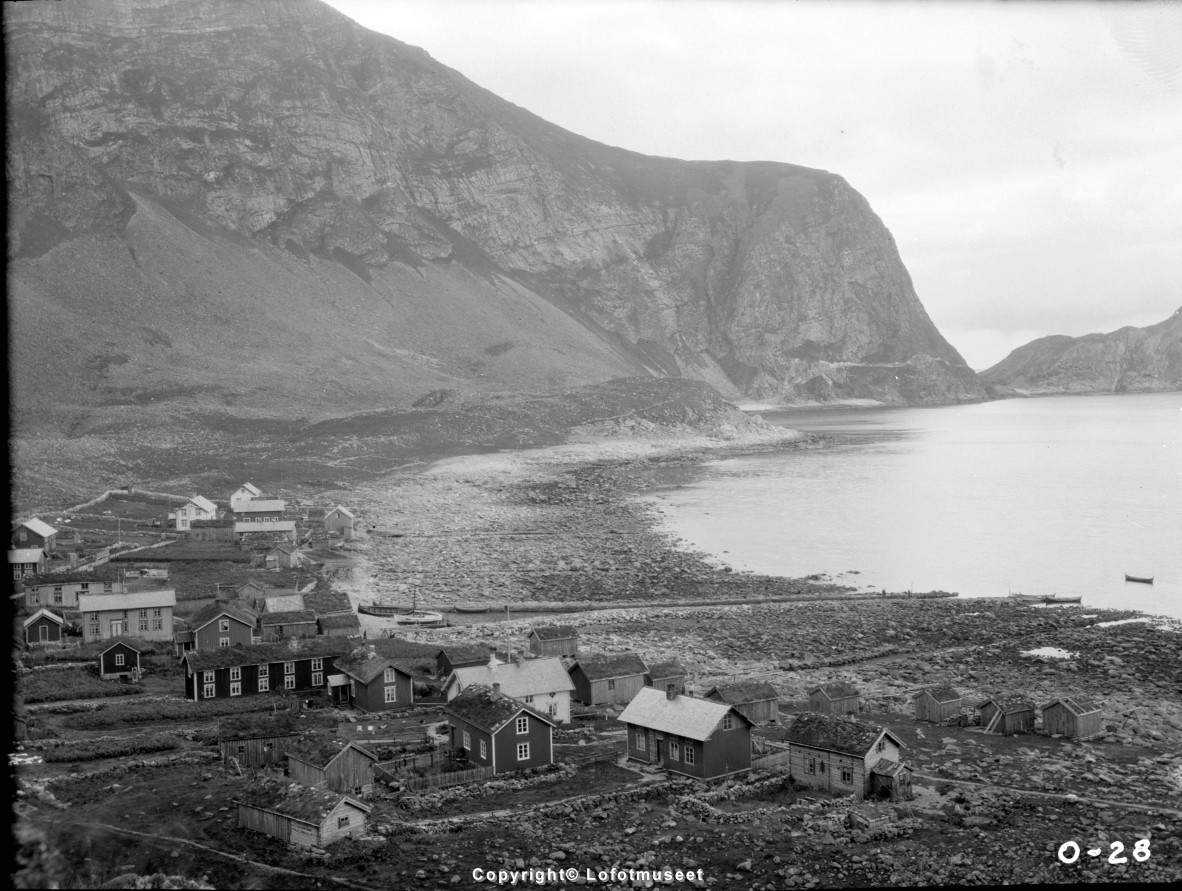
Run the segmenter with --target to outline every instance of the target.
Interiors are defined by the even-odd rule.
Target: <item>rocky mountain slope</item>
[[[1144,328],[1126,327],[1107,334],[1090,334],[1082,337],[1054,336],[1040,338],[1015,350],[1000,363],[979,374],[991,394],[999,396],[1040,394],[1148,392],[1182,390],[1182,311],[1181,307],[1167,320]]]
[[[109,406],[213,404],[229,410],[325,417],[351,410],[406,405],[427,390],[553,389],[635,374],[686,376],[710,382],[728,396],[791,400],[869,397],[892,403],[980,399],[977,379],[929,321],[889,233],[861,195],[832,173],[778,163],[694,162],[644,156],[579,138],[485,91],[416,48],[365,29],[316,0],[64,0],[6,5],[10,299],[13,402],[21,423],[73,423]]]

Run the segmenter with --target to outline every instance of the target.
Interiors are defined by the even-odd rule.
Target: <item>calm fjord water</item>
[[[684,475],[666,477],[653,497],[672,533],[739,570],[797,577],[824,572],[839,582],[866,589],[955,591],[963,597],[1004,595],[1010,590],[1033,594],[1080,593],[1085,607],[1135,609],[1182,619],[1182,393],[1053,397],[932,408],[796,410],[763,414],[766,420],[791,428],[835,435],[836,443],[822,448],[745,456],[706,463]],[[1124,582],[1124,573],[1155,578],[1153,586]]]

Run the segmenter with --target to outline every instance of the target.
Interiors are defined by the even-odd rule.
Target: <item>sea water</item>
[[[1133,609],[1182,619],[1182,393],[1016,399],[946,407],[794,410],[762,413],[772,423],[832,438],[827,446],[727,458],[665,473],[652,495],[669,531],[691,548],[706,551],[734,569],[794,577],[823,574],[840,583],[871,591],[952,591],[963,597],[1027,594],[1081,594],[1083,607]],[[1124,573],[1155,578],[1153,586],[1126,582]]]

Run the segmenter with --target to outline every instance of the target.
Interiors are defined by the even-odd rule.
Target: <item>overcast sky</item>
[[[332,5],[365,26],[417,46],[502,97],[583,136],[639,152],[690,159],[775,160],[837,172],[865,196],[891,231],[921,299],[935,323],[972,366],[983,370],[1035,336],[1077,334],[1162,322],[1182,301],[1182,1],[1151,3],[790,2],[775,0],[328,0]]]

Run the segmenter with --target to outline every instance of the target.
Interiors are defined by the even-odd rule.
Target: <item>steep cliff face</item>
[[[1148,392],[1182,390],[1182,311],[1181,307],[1168,320],[1143,328],[1126,327],[1107,334],[1091,334],[1081,337],[1051,336],[1038,339],[1015,350],[1001,362],[980,374],[982,381],[992,393],[999,396],[1037,394]]]
[[[316,0],[66,0],[6,6],[10,262],[19,351],[36,342],[46,378],[71,376],[83,360],[121,369],[124,390],[146,375],[179,382],[174,360],[192,361],[190,373],[240,405],[252,402],[251,389],[218,373],[235,337],[210,326],[197,349],[190,334],[193,317],[215,312],[300,337],[300,315],[317,316],[304,331],[317,382],[268,375],[263,392],[316,401],[325,391],[363,403],[374,379],[397,391],[408,351],[422,378],[461,379],[478,386],[570,384],[644,372],[702,378],[731,395],[786,400],[855,397],[914,402],[980,398],[976,377],[928,319],[886,228],[859,194],[833,173],[776,163],[692,162],[642,156],[575,136],[483,90],[413,46],[367,31]],[[114,315],[131,309],[122,293],[151,306],[157,342],[190,343],[189,355],[146,357],[118,324],[106,325],[102,350],[77,330],[105,300]],[[317,344],[320,332],[364,326],[366,338],[339,333],[333,351],[372,357],[371,370],[341,372]],[[335,314],[317,303],[335,266],[348,271],[349,287],[367,296]],[[486,321],[505,310],[544,317],[496,340]],[[171,269],[205,251],[208,283],[195,273],[177,287]],[[258,299],[277,273],[291,280],[276,294]],[[453,297],[447,313],[434,311],[442,289]],[[458,329],[458,345],[448,345],[442,326]],[[519,362],[510,370],[498,358],[512,350]],[[76,290],[62,309],[63,278]],[[109,279],[110,294],[97,298],[97,280]]]

